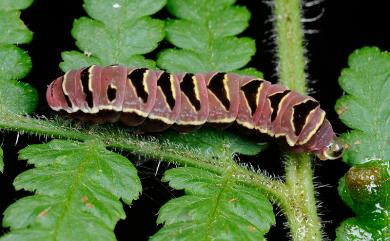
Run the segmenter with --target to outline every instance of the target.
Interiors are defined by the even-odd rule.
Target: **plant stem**
[[[87,129],[78,127],[65,122],[61,119],[55,120],[50,120],[31,118],[8,112],[0,108],[0,130],[9,131],[16,131],[21,134],[25,133],[64,139],[79,140],[77,141],[97,140],[104,143],[108,147],[114,148],[151,158],[185,166],[191,166],[203,169],[219,174],[225,173],[227,166],[235,165],[237,169],[237,176],[243,175],[247,175],[248,179],[242,180],[242,182],[251,183],[255,177],[257,183],[256,187],[267,192],[271,192],[272,196],[278,197],[281,192],[273,193],[285,185],[279,181],[263,175],[258,175],[253,173],[242,167],[240,167],[233,161],[232,157],[229,153],[225,153],[220,156],[224,159],[222,162],[217,162],[212,156],[204,154],[168,143],[163,143],[138,137],[119,127],[109,128],[100,127]]]
[[[289,218],[286,214],[293,240],[321,240],[321,224],[318,218],[314,193],[312,170],[310,157],[306,154],[290,154],[287,158],[285,170],[286,180],[286,185],[291,195],[290,198],[290,204],[294,212],[292,218]]]
[[[118,127],[109,128],[93,127],[89,129],[77,127],[65,122],[61,122],[61,119],[55,120],[48,120],[31,118],[19,115],[0,109],[0,129],[7,131],[16,131],[21,134],[26,133],[57,138],[84,141],[94,139],[102,142],[108,147],[116,148],[133,153],[185,166],[194,166],[200,168],[205,168],[210,171],[218,171],[222,168],[216,165],[215,161],[206,156],[201,156],[197,153],[186,150],[182,150],[173,145],[161,143],[157,141],[153,141],[138,137]]]
[[[290,171],[292,171],[286,175],[287,177],[286,184],[281,181],[273,180],[271,181],[262,175],[259,175],[248,170],[241,168],[236,171],[235,176],[243,178],[236,178],[243,183],[242,184],[256,188],[263,193],[274,203],[279,206],[287,218],[288,220],[291,231],[290,233],[293,240],[321,240],[321,234],[319,229],[321,226],[318,220],[315,205],[314,195],[312,185],[312,178],[310,166],[303,167],[300,165],[310,165],[310,161],[308,155],[296,154],[296,156],[292,159]],[[292,170],[297,167],[300,167],[295,171]],[[298,161],[300,163],[292,163],[294,161]]]
[[[279,76],[279,80],[283,85],[287,86],[291,89],[302,93],[306,93],[305,70],[305,62],[303,42],[303,35],[300,12],[301,12],[301,0],[274,0],[274,12],[276,37],[276,41],[278,60],[278,64],[277,68]]]
[[[314,190],[314,186],[312,180],[312,170],[310,157],[305,154],[289,154],[285,165],[286,185],[290,195],[290,206],[282,207],[288,221],[290,229],[290,233],[293,240],[321,240],[321,224],[318,217],[315,203]],[[301,0],[274,0],[274,11],[276,38],[278,61],[278,67],[279,81],[291,89],[302,93],[306,93],[305,67],[305,60],[303,42],[303,33],[301,21]]]

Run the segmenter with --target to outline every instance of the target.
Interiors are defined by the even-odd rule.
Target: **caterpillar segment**
[[[46,95],[48,104],[53,110],[63,112],[82,120],[98,123],[119,122],[129,126],[137,126],[145,132],[160,132],[170,128],[184,132],[195,130],[205,124],[224,129],[235,123],[246,130],[275,138],[284,140],[285,144],[290,150],[298,152],[309,152],[316,155],[322,160],[339,158],[343,151],[343,146],[338,140],[329,121],[325,117],[325,113],[315,99],[290,90],[283,86],[250,76],[242,76],[231,73],[216,72],[201,74],[184,73],[180,74],[171,74],[164,71],[141,68],[129,68],[119,65],[113,65],[105,67],[95,65],[82,69],[69,71],[52,82],[48,87]]]

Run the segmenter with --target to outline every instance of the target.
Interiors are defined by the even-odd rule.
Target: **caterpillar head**
[[[334,137],[331,141],[322,151],[321,155],[316,154],[321,160],[325,160],[327,159],[332,160],[337,159],[341,157],[344,151],[343,143],[335,136]]]
[[[344,145],[336,135],[333,130],[331,125],[326,118],[323,123],[316,133],[312,137],[308,142],[300,146],[296,146],[293,150],[300,152],[309,152],[316,155],[320,160],[332,160],[340,158],[342,156],[344,149]]]
[[[313,137],[313,143],[315,147],[313,152],[317,155],[318,158],[322,160],[332,160],[337,159],[341,157],[344,151],[344,146],[340,139],[336,135],[333,130],[331,125],[328,120],[325,119],[323,123],[317,132]]]

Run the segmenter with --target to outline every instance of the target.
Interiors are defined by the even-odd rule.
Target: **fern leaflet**
[[[154,67],[154,61],[145,59],[141,54],[149,53],[156,48],[159,41],[163,39],[164,35],[163,30],[163,22],[159,20],[153,19],[149,16],[162,8],[165,4],[165,0],[145,0],[141,1],[133,0],[84,0],[84,7],[91,18],[83,17],[75,21],[72,31],[72,35],[76,40],[76,45],[84,52],[74,51],[68,51],[62,53],[63,62],[59,65],[63,71],[80,68],[94,64],[106,65],[117,64],[122,64],[128,66]]]
[[[236,182],[234,168],[228,168],[224,174],[220,175],[196,168],[186,167],[168,170],[165,174],[164,181],[169,181],[169,184],[176,189],[184,189],[187,195],[172,200],[165,204],[160,210],[158,222],[165,224],[163,228],[150,239],[154,241],[161,240],[211,240],[215,239],[222,240],[265,240],[263,235],[268,232],[271,225],[275,223],[272,207],[271,203],[260,193],[256,189],[243,186]]]
[[[170,0],[167,5],[169,12],[178,18],[167,22],[166,26],[167,40],[181,49],[167,49],[160,52],[157,62],[160,67],[171,72],[198,72],[221,71],[231,71],[239,69],[249,62],[250,58],[255,52],[255,41],[246,37],[234,37],[247,27],[250,16],[249,12],[245,7],[237,6],[231,6],[235,1],[213,0],[204,0],[200,1],[192,0]],[[259,75],[258,71],[255,75]]]

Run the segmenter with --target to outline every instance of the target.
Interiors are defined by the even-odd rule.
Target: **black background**
[[[305,23],[305,29],[313,33],[306,35],[306,42],[308,62],[308,77],[310,81],[311,95],[320,101],[335,129],[339,134],[348,130],[338,119],[334,109],[335,102],[343,93],[337,83],[340,71],[347,66],[347,57],[356,49],[365,46],[377,46],[382,50],[389,50],[389,15],[386,1],[358,1],[354,0],[334,1],[329,0],[303,9],[306,20],[321,15],[316,21]],[[52,115],[44,100],[44,94],[47,84],[57,76],[62,74],[58,66],[61,61],[60,52],[77,49],[70,34],[73,20],[85,15],[81,0],[54,1],[50,0],[37,0],[33,5],[22,13],[22,18],[25,23],[35,34],[31,44],[21,46],[32,57],[33,69],[25,81],[30,83],[40,91],[40,101],[37,110],[39,114]],[[156,175],[157,161],[140,160],[136,162],[142,181],[144,191],[140,199],[134,202],[131,208],[125,207],[128,218],[119,222],[115,230],[118,240],[145,240],[161,227],[155,225],[158,209],[169,199],[182,193],[171,189],[159,181],[166,165],[162,163]],[[354,214],[341,202],[336,189],[338,180],[349,168],[340,161],[329,161],[327,162],[317,162],[315,168],[315,182],[317,186],[317,196],[320,203],[319,211],[324,224],[324,235],[333,241],[335,237],[335,229],[340,222]],[[241,35],[256,38],[257,54],[249,64],[264,72],[265,78],[273,82],[277,80],[275,72],[275,55],[272,26],[270,18],[271,8],[265,2],[239,0],[238,4],[247,6],[252,13],[250,27]],[[7,206],[28,193],[23,191],[15,192],[12,183],[16,175],[29,168],[23,161],[17,161],[17,151],[29,144],[46,141],[42,138],[23,135],[17,137],[16,133],[7,133],[2,135],[5,164],[5,173],[0,175],[0,214]],[[274,147],[262,154],[264,162],[259,164],[253,161],[251,163],[276,175],[282,175],[282,162],[276,154],[277,147]],[[283,224],[285,220],[276,207],[277,223],[266,236],[270,240],[288,240],[287,232]],[[164,9],[154,17],[161,18],[168,16]],[[158,50],[147,55],[153,59]],[[129,159],[133,161],[140,158],[129,155]],[[0,234],[8,230],[0,229]],[[170,46],[163,42],[162,46]]]

